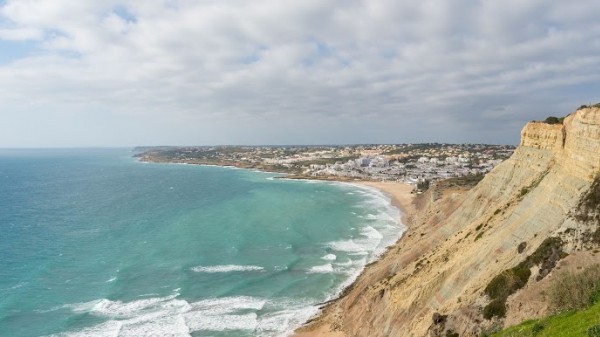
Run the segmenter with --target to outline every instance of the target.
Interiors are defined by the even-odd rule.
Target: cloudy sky
[[[139,145],[386,143],[423,142],[460,142],[517,143],[520,129],[526,121],[567,114],[582,104],[600,101],[600,0],[424,0],[420,1],[398,0],[144,0],[0,0],[0,147],[128,146]]]

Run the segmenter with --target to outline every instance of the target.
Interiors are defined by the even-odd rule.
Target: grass
[[[549,306],[560,313],[540,320],[528,320],[516,326],[508,328],[498,333],[491,335],[497,337],[559,336],[577,336],[600,337],[600,265],[595,264],[578,273],[566,272],[559,274],[549,290]]]
[[[498,333],[491,335],[493,337],[528,337],[532,336],[541,337],[578,337],[597,336],[592,334],[588,335],[588,330],[600,323],[600,303],[596,303],[587,309],[579,311],[573,311],[559,314],[540,320],[532,320],[526,321],[516,326],[508,328]],[[542,330],[538,326],[543,326]]]

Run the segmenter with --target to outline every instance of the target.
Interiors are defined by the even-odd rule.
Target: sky
[[[421,0],[286,0],[129,0],[0,0],[0,147],[76,147],[156,145],[413,143],[426,142],[518,144],[520,130],[527,121],[567,115],[581,105],[600,102],[600,0]]]

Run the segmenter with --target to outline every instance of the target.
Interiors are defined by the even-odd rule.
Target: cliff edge
[[[598,206],[582,209],[583,200],[600,174],[600,107],[584,107],[566,117],[561,124],[529,123],[522,129],[520,145],[512,156],[493,170],[475,187],[467,191],[450,188],[435,187],[417,206],[419,210],[409,224],[409,232],[376,263],[368,267],[351,287],[337,300],[325,307],[321,315],[300,331],[321,331],[321,335],[356,336],[478,336],[485,332],[546,314],[548,308],[541,295],[557,269],[578,267],[600,261],[594,252],[600,245]]]

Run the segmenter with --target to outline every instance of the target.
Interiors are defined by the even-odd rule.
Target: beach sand
[[[364,181],[354,182],[360,185],[372,187],[378,189],[388,195],[392,200],[392,204],[397,207],[400,208],[403,214],[402,221],[407,226],[407,217],[414,213],[414,207],[413,202],[414,194],[409,193],[415,188],[409,184],[394,182],[380,182]]]
[[[408,219],[415,213],[415,208],[413,201],[415,194],[411,194],[414,188],[415,187],[404,183],[392,182],[353,181],[352,183],[378,189],[391,198],[392,204],[400,209],[403,217],[400,219],[405,226],[407,226],[407,233],[410,229]],[[305,326],[296,331],[291,337],[346,337],[344,333],[340,331],[331,331],[328,326],[319,325],[317,326]]]

